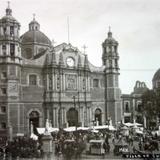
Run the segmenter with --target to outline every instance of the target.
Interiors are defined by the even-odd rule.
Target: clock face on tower
[[[66,62],[69,67],[73,67],[75,62],[73,58],[72,57],[68,57],[66,60]]]

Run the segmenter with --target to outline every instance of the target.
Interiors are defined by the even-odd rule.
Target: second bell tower
[[[105,114],[106,120],[109,124],[109,121],[112,121],[113,125],[116,125],[122,118],[122,113],[121,96],[121,92],[119,86],[119,67],[118,62],[119,58],[118,51],[118,42],[112,37],[112,33],[109,28],[108,36],[107,39],[103,42],[102,46],[103,50],[102,60],[105,67],[104,73],[105,77]]]

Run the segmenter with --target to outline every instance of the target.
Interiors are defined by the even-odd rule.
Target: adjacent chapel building
[[[39,127],[44,127],[46,119],[49,119],[53,127],[63,128],[69,126],[92,126],[96,121],[100,125],[104,124],[108,121],[112,121],[113,126],[122,120],[122,107],[121,92],[119,86],[119,66],[118,43],[113,37],[110,30],[102,44],[102,67],[97,67],[91,64],[88,59],[86,54],[81,53],[79,49],[71,44],[63,43],[56,46],[53,46],[49,38],[42,32],[41,33],[40,24],[34,19],[29,24],[28,31],[22,35],[19,35],[20,29],[20,24],[12,15],[12,11],[10,7],[7,7],[5,16],[0,19],[0,135],[6,135],[11,129],[14,136],[18,133],[30,134],[30,125],[33,124],[34,128]]]

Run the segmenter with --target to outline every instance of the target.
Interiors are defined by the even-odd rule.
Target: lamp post
[[[108,126],[108,130],[109,130],[109,126],[110,120],[110,116],[108,116],[107,122]]]

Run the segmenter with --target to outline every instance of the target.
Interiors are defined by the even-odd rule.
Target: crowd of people
[[[137,135],[131,132],[127,136],[122,134],[124,133],[119,130],[114,131],[104,130],[99,130],[99,132],[88,131],[84,131],[66,132],[64,130],[60,130],[60,131],[56,133],[52,133],[54,149],[54,154],[57,156],[62,156],[67,160],[69,160],[73,157],[77,159],[81,157],[82,154],[87,154],[91,153],[91,149],[90,140],[103,140],[103,144],[102,147],[104,150],[104,155],[108,154],[119,155],[120,151],[122,153],[124,148],[122,147],[126,147],[126,151],[132,153],[139,152],[137,153],[144,152],[148,152],[159,151],[158,136],[146,135]],[[43,149],[42,135],[38,135],[38,140],[34,140],[28,137],[22,136],[24,137],[17,137],[13,138],[13,141],[9,142],[6,141],[6,139],[0,139],[0,145],[3,142],[4,145],[0,147],[0,156],[5,153],[5,155],[9,155],[13,157],[29,158],[32,157],[41,157],[43,156],[43,152],[42,147]],[[137,145],[134,144],[136,143]]]
[[[55,144],[55,154],[58,156],[62,154],[67,159],[71,159],[71,157],[79,158],[77,157],[79,157],[84,153],[88,154],[90,149],[90,145],[89,144],[90,140],[94,140],[92,139],[99,140],[104,140],[103,145],[103,146],[105,153],[109,153],[110,151],[109,136],[111,136],[107,133],[98,132],[98,133],[82,131],[78,131],[80,132],[72,132],[68,133],[66,132],[62,132],[56,135],[54,135],[54,139],[56,143]]]
[[[18,157],[25,158],[40,157],[41,155],[41,144],[38,142],[40,141],[36,141],[30,138],[24,136],[22,137],[15,137],[14,136],[13,141],[8,141],[7,143],[7,140],[5,146],[1,147],[0,154],[1,152],[1,157],[10,157],[14,158]]]

